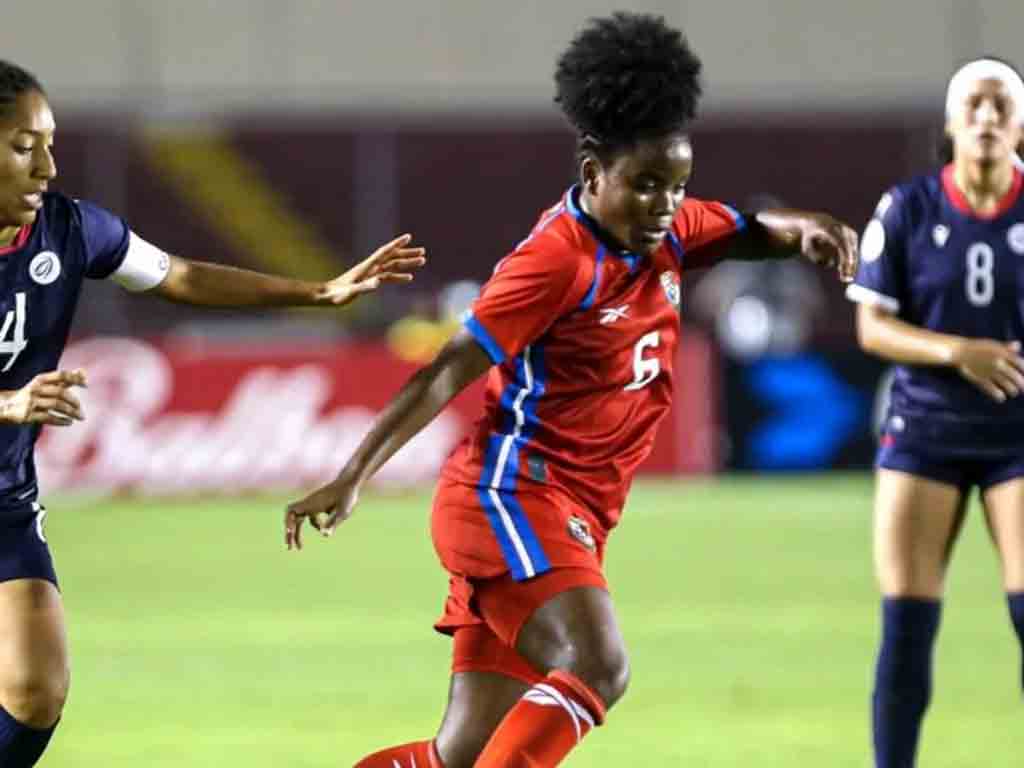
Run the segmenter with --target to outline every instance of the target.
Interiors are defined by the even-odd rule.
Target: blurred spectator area
[[[618,0],[390,2],[386,0],[233,0],[148,3],[131,0],[92,0],[59,6],[22,2],[5,7],[5,56],[39,75],[57,109],[60,187],[123,214],[140,234],[172,252],[308,277],[326,277],[400,231],[410,231],[430,249],[431,263],[412,289],[390,289],[325,323],[324,317],[248,325],[232,312],[190,314],[125,295],[101,283],[86,290],[75,332],[161,333],[187,322],[200,335],[211,333],[348,333],[380,329],[411,310],[429,316],[442,288],[459,279],[483,280],[573,179],[573,138],[551,103],[554,61],[586,19],[623,8]],[[946,80],[958,63],[987,51],[1013,57],[1018,47],[1020,8],[1018,0],[779,2],[645,0],[627,4],[630,10],[659,14],[684,30],[703,62],[704,96],[695,129],[696,167],[691,194],[725,199],[744,209],[768,196],[786,205],[828,209],[860,228],[885,186],[931,164]],[[825,300],[813,323],[815,334],[850,333],[850,312],[832,281],[819,279]]]
[[[557,200],[574,178],[574,137],[555,114],[503,114],[373,115],[239,116],[216,122],[154,129],[127,120],[63,117],[56,147],[62,191],[103,204],[124,217],[140,235],[174,253],[311,278],[329,277],[399,232],[409,231],[429,249],[430,263],[411,289],[391,289],[343,318],[348,329],[377,330],[414,309],[428,312],[441,288],[459,279],[485,280],[495,263],[528,233],[540,211]],[[767,198],[788,206],[828,210],[860,229],[884,188],[932,164],[940,126],[933,113],[734,113],[701,119],[694,129],[695,169],[690,195],[721,199],[748,210]],[[88,289],[79,312],[78,333],[162,333],[181,322],[197,323],[197,316],[169,305],[155,305],[101,284]],[[850,334],[851,313],[833,280],[821,280],[828,308],[815,326],[819,334]],[[230,328],[236,315],[221,312],[203,315],[199,323]]]

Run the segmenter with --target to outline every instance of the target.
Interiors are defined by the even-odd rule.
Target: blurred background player
[[[700,97],[699,62],[680,32],[655,16],[620,13],[588,23],[557,62],[557,101],[578,134],[578,183],[542,215],[530,235],[497,266],[457,336],[392,399],[336,480],[289,507],[285,515],[286,545],[299,547],[305,518],[327,535],[351,515],[363,484],[457,394],[489,370],[484,418],[445,464],[432,509],[432,536],[442,563],[450,576],[450,591],[437,630],[455,636],[448,710],[435,740],[403,745],[364,758],[359,767],[440,766],[556,766],[624,693],[630,676],[627,654],[602,568],[606,539],[617,523],[635,470],[650,450],[657,426],[669,408],[678,328],[680,274],[731,257],[758,259],[802,254],[815,262],[838,267],[847,280],[854,272],[856,237],[851,230],[825,214],[770,210],[749,218],[720,203],[685,198],[694,158],[687,131]]]
[[[940,170],[895,187],[883,196],[862,237],[860,270],[847,295],[858,303],[858,333],[863,349],[898,363],[877,458],[874,541],[877,576],[882,595],[882,640],[877,662],[873,708],[875,760],[878,768],[906,768],[914,764],[921,722],[930,698],[932,651],[938,627],[947,564],[962,523],[970,489],[978,487],[988,526],[1000,558],[1010,614],[1019,639],[1024,645],[1024,441],[1024,362],[1020,355],[1024,326],[1022,286],[1024,279],[1024,203],[1021,172],[1014,166],[1024,120],[1024,85],[1017,71],[1002,61],[986,57],[963,65],[948,82],[945,128],[952,145],[952,162]]]
[[[411,281],[410,271],[423,263],[423,249],[408,247],[409,236],[394,239],[352,270],[331,281],[318,284],[269,276],[254,272],[198,262],[166,254],[131,231],[124,221],[105,210],[47,189],[57,173],[53,155],[55,121],[42,86],[34,76],[11,63],[0,61],[0,314],[0,526],[0,764],[6,768],[33,766],[49,742],[67,695],[69,679],[63,608],[42,524],[45,512],[39,503],[33,449],[42,425],[68,426],[85,416],[73,389],[87,384],[84,370],[55,370],[65,345],[83,279],[112,278],[130,291],[147,291],[175,302],[211,306],[343,305],[382,283]]]

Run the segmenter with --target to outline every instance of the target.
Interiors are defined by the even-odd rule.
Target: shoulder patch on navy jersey
[[[860,255],[861,260],[867,263],[875,262],[882,254],[884,250],[886,241],[885,229],[881,222],[878,218],[872,218],[868,223],[865,229],[861,240]]]
[[[1007,242],[1010,249],[1015,253],[1019,255],[1024,255],[1024,222],[1018,222],[1010,227],[1007,233]]]
[[[34,282],[40,285],[48,285],[57,280],[61,273],[61,263],[59,258],[55,252],[48,250],[39,253],[32,259],[29,265],[29,275]]]
[[[892,193],[888,193],[883,194],[878,203],[875,210],[874,215],[879,218],[883,218],[892,205],[893,201]]]

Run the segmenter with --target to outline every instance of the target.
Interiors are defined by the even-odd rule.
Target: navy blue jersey
[[[19,246],[0,255],[0,390],[18,390],[38,374],[56,369],[64,348],[84,278],[106,278],[119,267],[127,251],[130,231],[123,220],[96,206],[55,193],[47,193],[26,241]],[[29,504],[37,495],[33,448],[40,430],[39,425],[0,425],[0,513]]]
[[[889,190],[882,198],[862,237],[860,266],[855,282],[847,291],[854,301],[878,304],[908,323],[936,332],[1003,341],[1024,340],[1024,196],[1020,195],[1024,179],[1017,170],[1012,187],[993,215],[981,216],[972,210],[952,179],[952,165],[942,171],[920,177]],[[927,425],[920,437],[987,444],[1011,441],[1024,445],[1024,432],[1009,427],[1008,422],[1024,424],[1024,395],[999,404],[950,367],[898,365],[893,382],[888,430],[900,431],[908,424]]]

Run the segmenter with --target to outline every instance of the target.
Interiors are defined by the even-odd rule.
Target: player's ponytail
[[[12,107],[20,94],[30,91],[36,91],[45,96],[45,91],[38,79],[28,71],[8,61],[0,59],[0,116],[4,116]]]

